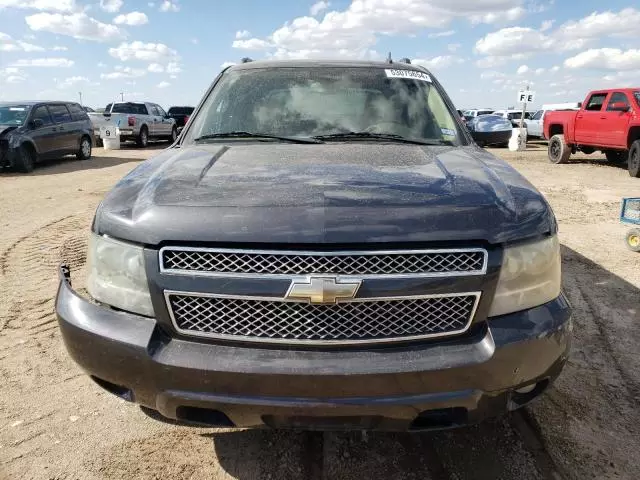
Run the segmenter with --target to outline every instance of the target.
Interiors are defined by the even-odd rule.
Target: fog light
[[[516,393],[522,394],[526,394],[531,392],[535,389],[537,384],[532,384],[515,390]]]

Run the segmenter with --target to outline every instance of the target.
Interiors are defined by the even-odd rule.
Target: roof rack
[[[241,59],[241,63],[248,63],[254,61],[250,58],[248,57],[244,57]]]

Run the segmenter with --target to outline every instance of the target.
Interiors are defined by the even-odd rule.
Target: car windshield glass
[[[311,67],[307,68],[283,68],[238,70],[226,73],[212,92],[196,117],[185,143],[195,139],[227,132],[242,131],[286,137],[310,137],[349,133],[389,134],[420,141],[460,143],[457,122],[428,75],[414,70],[387,70],[379,68]],[[379,136],[354,136],[335,137],[334,141],[389,141]]]
[[[633,94],[639,106],[640,106],[640,91],[635,91]]]
[[[0,104],[0,124],[7,125],[23,125],[26,121],[27,116],[31,107],[28,105],[4,105]]]
[[[516,120],[521,118],[522,117],[522,113],[520,112],[513,112],[509,114],[509,115],[511,119],[516,119]]]

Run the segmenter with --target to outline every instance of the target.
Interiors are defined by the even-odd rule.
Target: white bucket
[[[512,134],[508,145],[510,151],[522,151],[526,150],[527,138],[527,129],[523,128],[512,128]]]
[[[100,136],[103,142],[103,146],[104,150],[116,150],[120,149],[120,130],[116,127],[106,127],[102,126],[100,130]]]

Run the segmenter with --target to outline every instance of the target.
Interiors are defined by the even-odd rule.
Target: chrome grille
[[[412,251],[375,252],[341,252],[335,253],[313,252],[244,251],[165,247],[160,251],[160,264],[163,272],[179,273],[279,275],[337,274],[344,275],[432,275],[455,274],[464,275],[483,274],[486,270],[487,251],[480,249]]]
[[[180,293],[166,293],[167,302],[174,325],[179,332],[188,335],[225,339],[236,339],[248,341],[298,343],[336,343],[343,344],[363,342],[367,343],[433,337],[461,333],[467,330],[472,319],[479,299],[480,293],[383,300],[371,300],[363,299],[330,305],[316,305],[300,302],[290,302],[259,299],[243,299]]]

